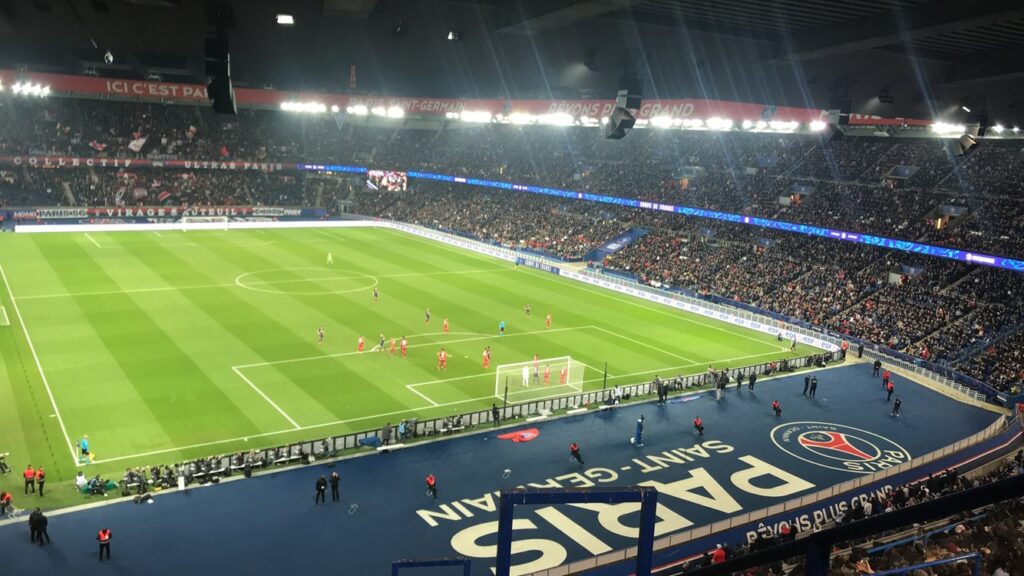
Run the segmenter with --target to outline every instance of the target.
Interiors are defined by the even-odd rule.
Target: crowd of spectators
[[[981,510],[964,513],[951,519],[947,526],[934,530],[925,538],[923,534],[908,543],[888,548],[874,554],[855,549],[847,555],[834,559],[830,573],[836,576],[854,576],[860,574],[870,574],[954,558],[960,555],[976,552],[982,556],[982,574],[1006,575],[1015,574],[1018,567],[1024,564],[1024,501],[1015,499]],[[990,472],[972,477],[958,477],[951,472],[914,485],[901,487],[892,493],[908,505],[971,488],[1024,473],[1024,458],[1019,451],[1014,458],[1009,458]],[[925,576],[956,576],[963,574],[968,565],[951,563],[919,571]]]
[[[355,208],[356,212],[393,220],[403,221],[475,237],[509,247],[547,252],[566,259],[577,260],[618,233],[628,229],[628,224],[577,202],[537,197],[528,197],[505,193],[467,192],[463,189],[443,187],[401,193],[381,191],[358,194]]]
[[[48,154],[118,158],[236,159],[273,162],[330,162],[393,169],[416,169],[550,186],[724,210],[909,239],[923,238],[961,248],[1022,256],[1024,247],[1013,233],[1024,219],[1024,203],[1016,176],[1024,169],[1024,147],[1016,141],[986,141],[972,157],[960,158],[951,153],[949,140],[852,137],[832,141],[813,134],[763,134],[636,130],[620,142],[603,140],[596,129],[491,125],[437,124],[429,129],[406,129],[397,124],[370,127],[335,115],[308,116],[248,108],[227,121],[203,107],[68,99],[13,100],[0,108],[6,129],[0,136],[0,155]],[[954,219],[942,230],[934,230],[942,205],[969,206],[966,216]],[[279,196],[294,202],[295,193]]]

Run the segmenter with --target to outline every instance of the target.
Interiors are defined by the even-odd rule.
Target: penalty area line
[[[415,389],[412,385],[406,385],[407,389],[417,395],[431,404],[432,406],[437,407],[438,403],[434,401],[424,394]]]
[[[261,390],[248,378],[244,375],[238,367],[232,367],[232,370],[278,412],[292,425],[294,429],[298,430],[303,428],[293,419]]]
[[[674,353],[633,338],[612,331],[599,326],[591,326],[591,328],[601,331],[612,336],[626,340],[646,347],[659,352],[691,363],[695,362],[693,359]]]
[[[84,233],[84,236],[90,240],[97,248],[102,248],[102,246],[88,233]]]
[[[570,327],[505,334],[504,336],[492,335],[482,335],[474,337],[418,344],[410,344],[408,348],[418,348],[426,346],[448,345],[458,343],[504,338],[511,338],[522,336],[580,330],[584,330],[592,328],[591,326],[579,326],[577,327]],[[347,352],[343,353],[327,354],[320,355],[241,365],[235,368],[247,368],[285,364],[351,356],[359,354],[359,352]]]

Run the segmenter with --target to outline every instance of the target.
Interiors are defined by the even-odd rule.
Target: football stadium
[[[0,559],[12,574],[260,574],[634,576],[1015,575],[1024,571],[1024,136],[1024,9],[1016,3],[894,0],[884,2],[495,0],[0,0],[0,503]]]

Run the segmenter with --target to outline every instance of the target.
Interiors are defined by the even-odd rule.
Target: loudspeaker
[[[628,130],[633,128],[635,124],[635,117],[627,110],[623,108],[617,107],[613,110],[608,122],[604,126],[604,137],[607,139],[622,139]]]
[[[965,156],[977,147],[977,140],[969,134],[962,134],[956,144],[956,151],[958,156]]]
[[[608,121],[604,126],[604,138],[609,139],[622,139],[628,130],[632,129],[635,124],[635,118],[631,110],[638,110],[641,105],[641,85],[639,79],[631,76],[624,76],[620,78],[615,107]]]
[[[207,95],[211,101],[213,110],[217,113],[235,115],[237,111],[233,88],[231,81],[229,45],[227,37],[222,35],[205,38],[205,69],[207,77],[210,78],[207,88]]]
[[[635,110],[641,107],[642,91],[642,85],[638,78],[630,76],[625,76],[620,78],[618,91],[616,101],[616,107],[621,108]]]

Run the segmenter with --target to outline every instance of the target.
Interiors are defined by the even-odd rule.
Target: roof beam
[[[949,67],[944,81],[945,85],[960,85],[983,82],[1024,78],[1024,46],[1015,46],[1010,48],[1003,48],[973,55],[969,58],[965,58],[961,64]]]
[[[517,14],[496,30],[499,32],[527,35],[564,27],[584,19],[592,18],[628,8],[631,0],[572,0],[557,2],[548,0],[543,2],[532,2],[530,7],[523,7],[523,12],[518,12],[516,7],[510,8],[510,14]]]
[[[903,10],[898,18],[892,11],[851,22],[841,23],[801,33],[795,35],[788,51],[779,52],[774,59],[782,60],[806,60],[833,56],[890,45],[907,43],[912,40],[1018,18],[1024,17],[1024,4],[1019,0],[990,0],[974,2],[962,0],[941,0],[937,2]]]

